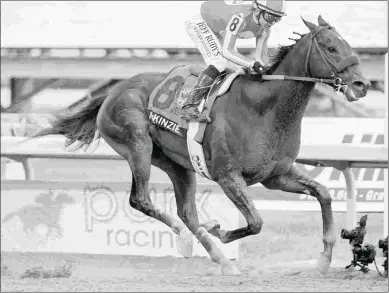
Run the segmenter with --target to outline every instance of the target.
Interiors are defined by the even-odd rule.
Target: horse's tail
[[[100,135],[96,136],[97,127],[96,123],[97,115],[107,95],[103,95],[92,99],[86,104],[79,109],[71,112],[68,108],[64,113],[55,114],[54,120],[52,123],[51,127],[45,128],[33,135],[30,139],[51,135],[62,135],[66,137],[66,142],[65,146],[68,147],[77,141],[78,145],[75,146],[75,150],[83,147],[87,148],[95,139],[99,139]]]

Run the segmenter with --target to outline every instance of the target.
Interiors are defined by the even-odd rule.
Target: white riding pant
[[[242,67],[238,65],[229,61],[222,56],[222,39],[217,37],[216,36],[203,19],[201,15],[197,15],[185,23],[186,25],[186,30],[188,34],[202,55],[205,62],[208,66],[213,65],[221,72],[227,68],[234,70],[241,68]]]

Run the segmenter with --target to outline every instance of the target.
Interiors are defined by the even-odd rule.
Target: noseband
[[[308,51],[307,56],[305,62],[305,70],[304,74],[309,77],[288,76],[284,75],[263,75],[262,78],[264,80],[290,80],[301,81],[316,82],[325,83],[330,85],[334,87],[337,93],[344,92],[347,90],[347,86],[340,77],[337,76],[337,74],[345,70],[349,67],[360,63],[359,59],[355,54],[351,55],[337,63],[332,62],[324,53],[317,42],[316,37],[320,32],[326,29],[332,30],[334,28],[329,26],[322,27],[315,32],[311,33],[311,37]],[[310,57],[312,50],[312,44],[317,49],[324,62],[328,68],[330,76],[332,77],[332,79],[324,78],[318,78],[310,77],[309,64]]]

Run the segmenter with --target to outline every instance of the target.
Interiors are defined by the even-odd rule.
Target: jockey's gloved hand
[[[267,70],[267,67],[260,64],[260,63],[261,62],[255,61],[253,66],[252,67],[253,70],[257,73],[261,75],[265,74]]]

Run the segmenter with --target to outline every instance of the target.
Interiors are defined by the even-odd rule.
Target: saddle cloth
[[[209,179],[211,179],[206,166],[202,147],[202,143],[207,123],[202,123],[195,121],[187,121],[182,119],[179,115],[179,111],[185,103],[200,73],[204,68],[199,66],[183,65],[174,68],[169,72],[165,78],[153,91],[150,96],[148,107],[150,121],[159,127],[181,137],[186,137],[189,151],[193,166],[198,174]],[[199,111],[208,116],[217,97],[223,95],[229,88],[233,81],[238,75],[243,74],[243,70],[239,70],[231,73],[225,73],[219,76],[212,85],[207,97],[204,98],[198,107]]]

